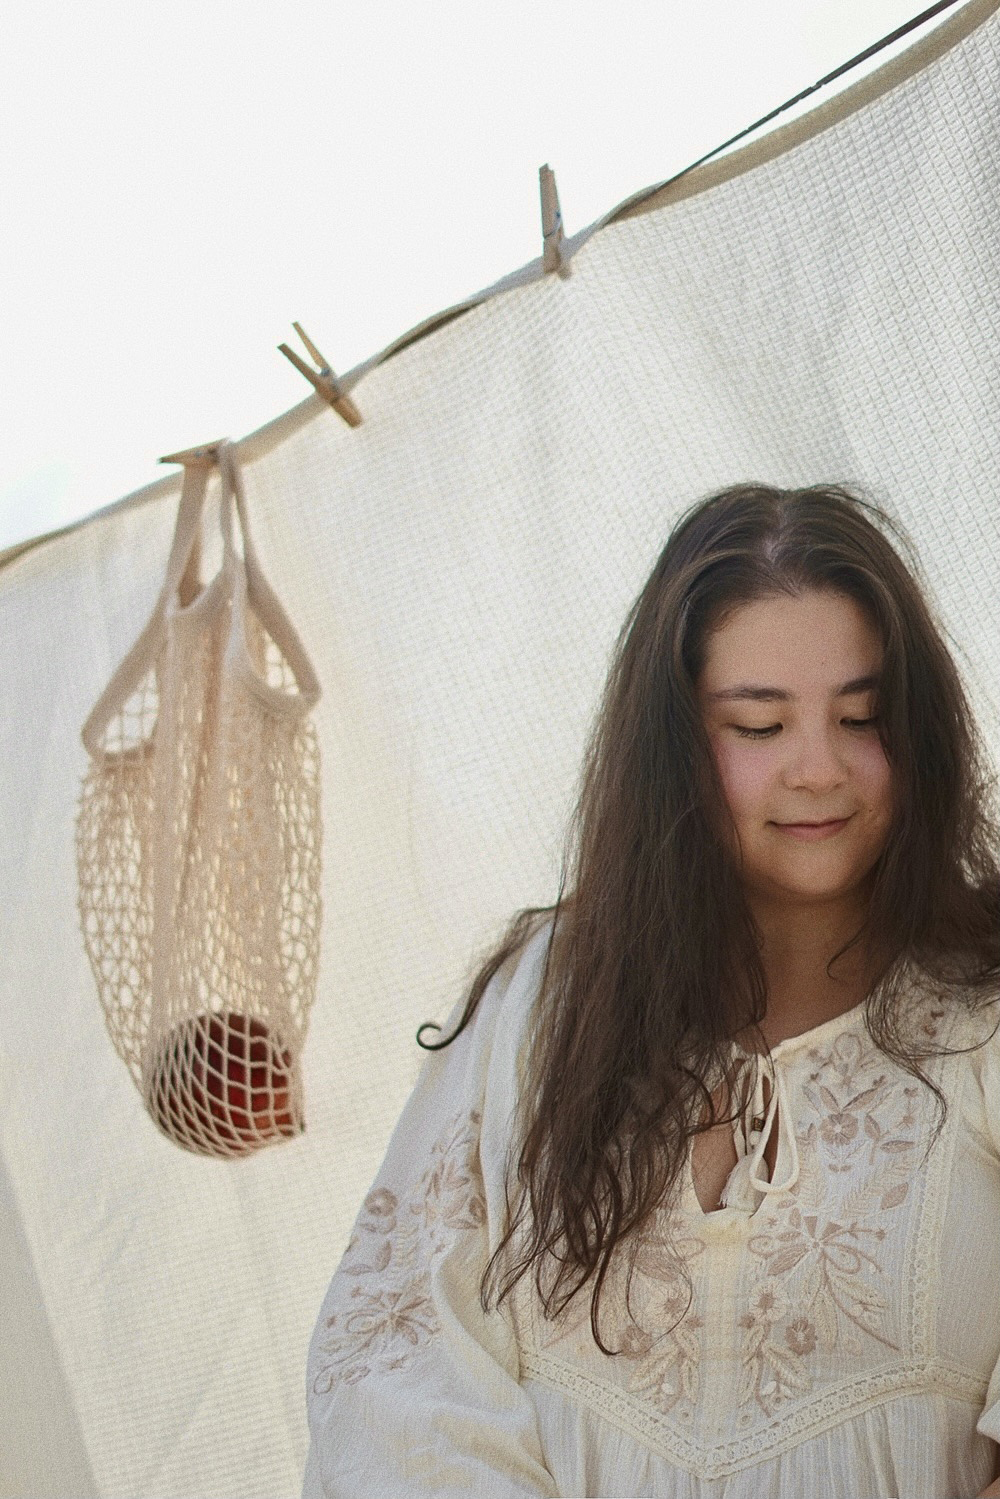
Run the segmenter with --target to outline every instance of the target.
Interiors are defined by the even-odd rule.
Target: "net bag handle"
[[[219,445],[218,462],[222,483],[220,518],[224,552],[223,569],[231,569],[236,580],[233,597],[234,625],[229,644],[232,663],[244,674],[249,686],[273,713],[298,717],[309,711],[319,699],[321,690],[317,676],[300,638],[261,568],[250,531],[243,475],[231,442]],[[249,608],[271,637],[293,673],[297,690],[293,693],[268,683],[251,657],[247,647],[246,612]],[[241,531],[243,554],[241,560],[236,551],[233,532],[233,510],[234,506]]]
[[[316,673],[298,635],[262,571],[250,531],[243,477],[231,443],[220,443],[216,451],[221,483],[219,520],[223,543],[223,563],[220,572],[190,608],[203,608],[207,593],[220,590],[233,598],[234,626],[229,639],[230,662],[266,707],[281,716],[300,717],[319,700],[320,688]],[[148,623],[111,677],[82,728],[83,745],[96,760],[104,756],[103,738],[110,723],[153,668],[165,642],[168,618],[178,611],[177,592],[199,533],[210,471],[208,464],[186,464],[177,518],[164,581]],[[248,607],[277,644],[293,674],[297,690],[293,693],[268,683],[249,654],[246,631]],[[234,506],[242,538],[242,557],[236,549],[233,528]]]
[[[131,649],[118,666],[95,704],[82,729],[83,744],[96,760],[104,756],[103,738],[109,724],[152,669],[164,643],[168,608],[177,591],[199,532],[209,472],[208,465],[185,465],[180,502],[165,579],[149,620]]]

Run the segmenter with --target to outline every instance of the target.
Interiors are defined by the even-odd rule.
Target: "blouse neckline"
[[[750,1059],[770,1056],[772,1060],[777,1060],[804,1047],[811,1047],[834,1037],[844,1030],[848,1029],[864,1016],[867,1006],[867,999],[827,1020],[796,1035],[784,1038],[767,1052],[762,1052],[746,1047],[734,1039],[730,1044],[734,1053],[740,1057]]]

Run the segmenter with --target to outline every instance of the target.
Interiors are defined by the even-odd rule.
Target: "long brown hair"
[[[960,985],[968,1003],[995,993],[1000,965],[1000,842],[987,760],[956,667],[920,589],[913,547],[886,513],[848,489],[831,485],[788,490],[747,483],[715,494],[688,510],[675,526],[621,633],[584,768],[559,900],[536,1015],[517,1177],[521,1194],[484,1281],[484,1304],[503,1298],[530,1269],[549,1317],[591,1283],[591,1326],[601,1348],[598,1317],[602,1289],[617,1246],[636,1243],[641,1229],[674,1192],[692,1135],[719,1120],[707,1079],[725,1076],[731,1037],[762,1022],[768,1001],[759,937],[724,830],[729,816],[696,697],[708,634],[735,608],[762,597],[823,588],[855,599],[878,628],[884,647],[878,698],[879,733],[894,777],[896,811],[862,927],[831,960],[863,941],[879,976],[867,999],[867,1023],[875,1043],[914,1074],[924,1076],[899,1004],[904,963],[914,962],[943,985]],[[475,982],[457,1030],[436,1046],[449,1044],[470,1019],[490,978],[548,913],[521,912]],[[912,559],[908,568],[888,538],[892,533]]]

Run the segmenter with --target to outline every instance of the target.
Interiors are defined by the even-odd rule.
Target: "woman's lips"
[[[815,841],[833,836],[845,826],[850,817],[817,824],[808,823],[788,824],[774,823],[778,830],[803,841]]]

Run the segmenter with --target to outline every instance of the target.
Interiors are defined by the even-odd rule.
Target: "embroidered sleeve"
[[[507,1308],[483,1312],[479,1293],[483,1272],[502,1231],[504,1196],[502,1173],[515,1101],[517,1034],[540,967],[537,937],[526,949],[512,977],[499,974],[485,994],[473,1023],[451,1046],[429,1058],[400,1120],[379,1175],[365,1199],[346,1252],[328,1290],[312,1340],[307,1370],[311,1443],[303,1499],[422,1495],[547,1496],[557,1493],[541,1450],[533,1406],[519,1384],[519,1359]]]
[[[1000,1173],[1000,1006],[991,1006],[986,1016],[989,1039],[971,1057],[976,1084],[974,1091],[976,1114],[974,1122],[995,1158]],[[979,1433],[1000,1444],[1000,1359],[993,1372],[982,1415],[976,1427]]]

